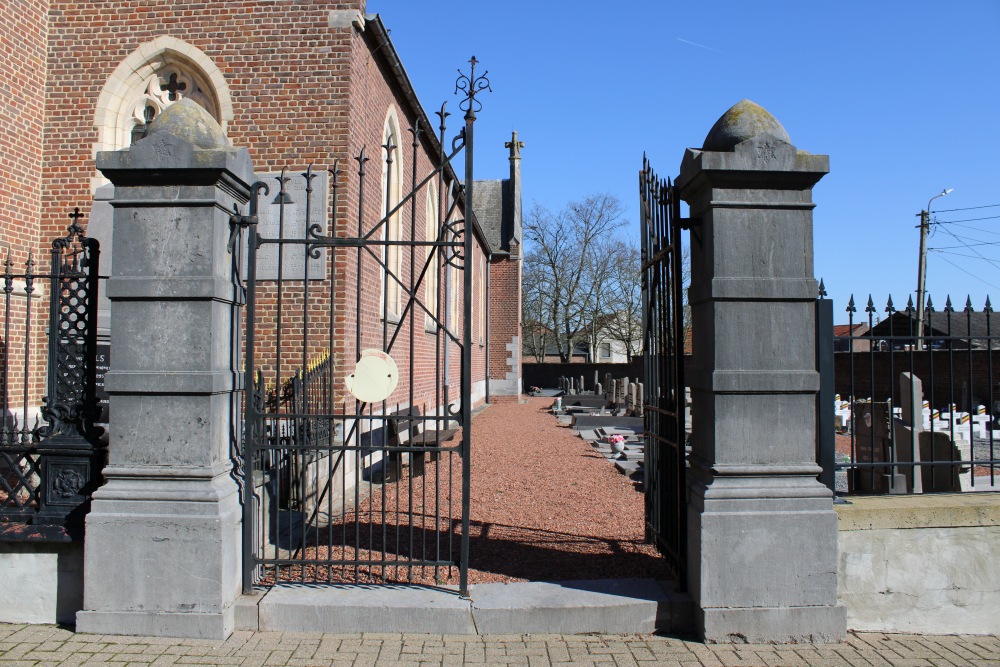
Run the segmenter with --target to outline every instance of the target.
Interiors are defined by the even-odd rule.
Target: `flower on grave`
[[[613,445],[619,444],[623,444],[625,440],[624,436],[619,434],[615,434],[608,437],[608,442]]]

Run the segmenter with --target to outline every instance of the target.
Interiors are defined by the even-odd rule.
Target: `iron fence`
[[[821,431],[820,461],[829,469],[831,460],[836,474],[829,482],[838,493],[867,494],[1000,491],[1000,331],[988,297],[980,310],[967,298],[964,307],[956,309],[950,298],[939,312],[928,297],[921,330],[912,300],[902,310],[895,308],[891,296],[883,308],[878,308],[870,296],[861,316],[853,296],[846,310],[848,325],[820,329],[822,349],[840,349],[833,354],[832,382],[821,397],[820,411],[832,411],[835,435]]]
[[[52,242],[50,271],[40,272],[31,253],[17,272],[9,252],[3,267],[3,336],[0,346],[2,373],[0,395],[0,540],[62,540],[79,538],[92,491],[99,486],[106,453],[104,430],[95,423],[100,413],[96,396],[96,341],[99,252],[98,241],[85,237],[78,208],[73,214],[67,236]]]

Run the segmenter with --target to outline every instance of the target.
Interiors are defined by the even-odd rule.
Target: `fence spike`
[[[855,304],[854,296],[852,293],[849,300],[849,303],[847,307],[846,312],[851,313],[857,312]]]
[[[969,314],[970,314],[974,311],[971,300],[971,296],[967,296],[967,302],[965,308],[965,312]]]
[[[928,293],[927,300],[925,310],[926,313],[930,313],[934,312],[934,307],[930,296]]]
[[[875,312],[874,302],[871,295],[869,295],[867,306],[864,312],[871,314]]]
[[[990,298],[987,294],[984,310],[984,312],[988,313],[992,313],[993,311],[991,304]]]
[[[949,313],[954,312],[954,308],[949,294],[946,298],[946,302],[944,312]]]
[[[910,317],[913,317],[914,312],[913,298],[911,294],[908,298],[907,305],[904,312]]]
[[[823,279],[821,277],[819,284],[818,290],[819,298],[824,298],[827,294]]]
[[[891,315],[896,312],[891,295],[890,294],[887,300],[887,304],[885,310],[885,312]]]

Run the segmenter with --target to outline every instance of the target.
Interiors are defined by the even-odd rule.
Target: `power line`
[[[1000,215],[996,216],[991,216],[974,218],[957,220],[949,221],[940,221],[936,220],[930,224],[953,224],[965,222],[975,221],[996,219],[1000,218]]]
[[[1000,286],[995,285],[984,280],[980,277],[972,273],[960,266],[949,260],[945,257],[941,257],[942,260],[979,281],[988,286],[992,287],[996,289],[1000,289]]]
[[[970,210],[974,210],[978,209],[996,207],[1000,207],[1000,204],[990,204],[988,205],[984,205],[971,207],[948,209],[939,209],[935,212],[941,213],[942,212],[948,212]]]

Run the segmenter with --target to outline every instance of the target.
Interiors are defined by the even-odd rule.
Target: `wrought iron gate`
[[[419,120],[409,131],[408,147],[394,131],[386,131],[379,160],[363,147],[349,174],[337,164],[322,173],[311,168],[296,177],[282,174],[255,185],[248,215],[233,218],[247,228],[245,376],[247,380],[242,459],[244,507],[244,589],[286,581],[346,583],[416,582],[430,585],[454,581],[467,595],[471,393],[472,255],[473,126],[480,104],[475,94],[489,87],[485,76],[476,74],[474,57],[469,75],[460,74],[455,91],[463,96],[464,128],[447,144],[446,110],[442,105],[436,138]],[[417,174],[422,154],[433,155],[431,173]],[[464,184],[450,166],[464,151]],[[347,216],[345,199],[357,210]]]
[[[686,436],[684,364],[684,339],[685,335],[682,274],[683,266],[679,200],[672,182],[657,177],[644,155],[639,181],[642,248],[642,284],[644,323],[645,421],[645,449],[644,453],[646,536],[673,565],[678,585],[684,586],[686,550]]]

